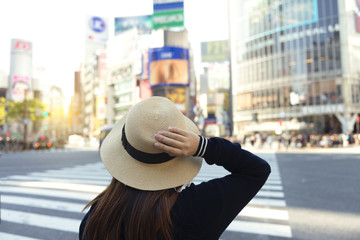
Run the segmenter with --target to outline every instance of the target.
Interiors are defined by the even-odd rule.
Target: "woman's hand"
[[[154,146],[158,149],[164,152],[169,154],[171,156],[178,156],[185,157],[192,156],[196,153],[200,141],[200,137],[193,132],[173,127],[169,127],[169,131],[161,131],[155,134],[155,139],[159,142],[156,142]]]

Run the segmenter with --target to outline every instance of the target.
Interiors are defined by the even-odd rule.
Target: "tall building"
[[[247,0],[240,1],[230,0],[230,28],[233,89],[234,101],[234,119],[235,133],[240,136],[257,132],[280,133],[284,132],[323,133],[345,133],[353,131],[357,116],[360,112],[360,5],[358,0]]]

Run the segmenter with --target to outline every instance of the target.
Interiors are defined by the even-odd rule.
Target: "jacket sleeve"
[[[179,195],[179,200],[182,201],[184,214],[190,218],[185,221],[190,221],[204,232],[206,239],[218,239],[232,221],[257,193],[265,183],[271,171],[268,163],[259,157],[241,148],[240,144],[231,142],[222,138],[213,138],[207,139],[200,136],[201,139],[197,155],[203,156],[208,165],[214,164],[223,167],[231,173],[224,177],[204,182],[198,185],[193,184],[189,187],[184,189]]]

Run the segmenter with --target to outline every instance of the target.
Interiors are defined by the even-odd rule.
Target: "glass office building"
[[[357,0],[245,0],[241,1],[231,0],[229,9],[230,13],[230,27],[233,93],[233,106],[235,134],[250,134],[256,132],[266,132],[270,133],[287,131],[309,133],[337,133],[353,131],[357,116],[360,112],[360,31],[357,27],[357,18],[360,7]]]

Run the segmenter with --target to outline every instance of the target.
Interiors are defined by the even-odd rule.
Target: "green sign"
[[[153,29],[166,28],[176,27],[180,27],[184,26],[184,10],[182,9],[178,9],[176,10],[164,11],[154,12],[153,17]]]

